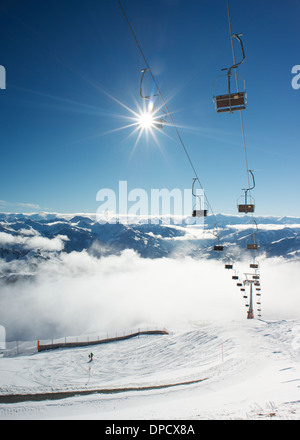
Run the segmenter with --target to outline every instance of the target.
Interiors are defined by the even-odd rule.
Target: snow
[[[205,322],[171,330],[170,334],[165,336],[146,336],[110,344],[73,349],[63,349],[22,356],[0,357],[0,420],[41,419],[155,420],[236,419],[300,419],[300,320],[270,321],[243,321]],[[57,400],[31,401],[9,404],[2,403],[1,398],[5,395],[71,391],[103,390],[103,392]],[[88,353],[94,352],[94,363],[88,364]],[[112,390],[108,395],[105,390]]]

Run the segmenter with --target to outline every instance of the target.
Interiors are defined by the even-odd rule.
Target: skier
[[[90,361],[88,362],[92,362],[93,360],[93,353],[90,353],[89,356]]]

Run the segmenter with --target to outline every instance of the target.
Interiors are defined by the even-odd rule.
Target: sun
[[[120,117],[128,122],[126,124],[104,133],[105,134],[114,133],[123,130],[130,129],[130,133],[124,138],[124,142],[128,140],[131,136],[138,135],[133,146],[131,155],[133,154],[142,138],[145,134],[147,145],[151,139],[161,149],[160,141],[157,135],[159,133],[170,138],[172,138],[164,132],[164,128],[169,125],[167,122],[167,114],[170,112],[164,110],[164,105],[156,106],[153,100],[144,100],[142,105],[135,100],[135,104],[136,108],[131,108],[127,105],[123,103],[117,98],[109,94],[101,89],[101,92],[107,95],[111,99],[121,106],[124,109],[129,112],[129,115],[119,114],[114,115]]]
[[[155,121],[154,120],[153,115],[151,112],[145,111],[146,112],[142,112],[137,119],[138,119],[137,123],[139,128],[140,128],[143,130],[149,130],[153,128],[154,128]]]

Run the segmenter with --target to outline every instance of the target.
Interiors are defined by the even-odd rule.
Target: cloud
[[[6,327],[9,339],[25,338],[30,340],[60,337],[90,333],[98,334],[126,331],[143,327],[167,327],[170,331],[198,323],[226,320],[246,320],[245,303],[239,289],[231,278],[232,273],[224,270],[223,263],[216,261],[200,261],[189,258],[174,259],[168,258],[152,260],[140,258],[134,251],[126,250],[119,256],[110,256],[99,259],[84,252],[62,253],[58,258],[40,262],[36,270],[34,280],[27,281],[21,280],[15,283],[1,286],[0,307],[0,323]],[[291,319],[300,317],[299,303],[297,285],[300,263],[286,263],[279,259],[261,261],[262,275],[262,310],[264,319]],[[22,266],[23,273],[26,267]]]
[[[42,208],[37,204],[28,203],[14,202],[9,202],[1,200],[0,201],[0,205],[2,205],[8,207],[14,207],[28,209],[34,209],[39,210]]]
[[[20,245],[29,250],[39,249],[45,251],[62,251],[64,248],[64,241],[68,239],[67,237],[63,236],[58,236],[51,239],[37,235],[30,236],[30,235],[25,236],[19,235],[12,235],[5,232],[0,232],[0,245],[4,246],[11,245]]]

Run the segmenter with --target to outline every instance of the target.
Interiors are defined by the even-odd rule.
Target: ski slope
[[[221,419],[300,419],[300,320],[267,322],[253,320],[209,323],[173,330],[171,334],[163,336],[146,336],[110,344],[73,349],[62,349],[26,356],[0,357],[0,420],[27,419],[100,419],[104,420]],[[58,400],[24,401],[10,404],[1,402],[4,395],[55,393],[86,390],[99,391],[91,394],[75,396]],[[88,364],[88,355],[92,351],[94,355],[94,363]]]

